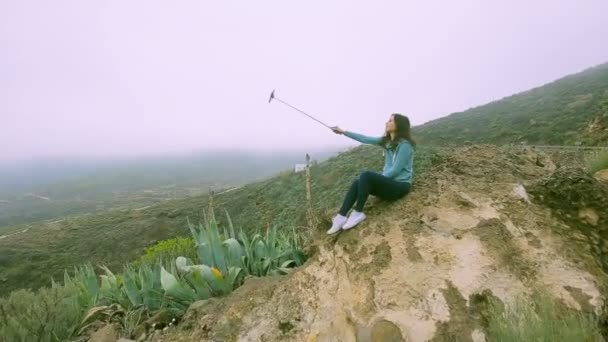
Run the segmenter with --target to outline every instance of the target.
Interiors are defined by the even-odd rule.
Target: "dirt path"
[[[1,234],[0,239],[4,239],[12,236],[27,232],[30,229],[23,229],[23,230],[15,232],[10,234],[2,235]]]

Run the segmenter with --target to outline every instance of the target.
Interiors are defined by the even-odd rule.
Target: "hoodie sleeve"
[[[383,172],[383,175],[390,178],[394,177],[410,162],[412,154],[412,148],[410,144],[405,142],[401,142],[398,148],[397,154],[393,163],[391,167]]]
[[[365,144],[380,145],[382,138],[380,137],[370,137],[352,132],[348,131],[344,131],[344,135],[352,139],[360,142]]]

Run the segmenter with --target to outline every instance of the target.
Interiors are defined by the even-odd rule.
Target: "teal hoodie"
[[[347,131],[343,134],[350,138],[365,144],[377,145],[383,147],[385,151],[385,161],[382,174],[387,177],[402,182],[406,182],[412,184],[414,171],[413,170],[413,161],[414,153],[413,148],[410,142],[406,140],[400,141],[396,148],[392,149],[381,145],[382,141],[382,137],[370,137]]]

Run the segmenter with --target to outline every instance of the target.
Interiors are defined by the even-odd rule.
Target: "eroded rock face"
[[[488,324],[483,310],[489,298],[509,305],[518,295],[530,294],[531,288],[541,288],[570,307],[598,313],[605,302],[600,287],[607,282],[606,276],[587,252],[587,238],[575,229],[570,229],[562,219],[533,198],[530,203],[513,194],[514,187],[521,185],[527,192],[532,180],[553,175],[554,167],[550,162],[537,163],[539,158],[527,152],[522,157],[491,148],[472,146],[445,157],[434,172],[421,177],[412,193],[402,200],[387,206],[374,207],[367,211],[368,219],[355,229],[343,232],[336,237],[327,237],[318,231],[316,252],[303,267],[284,277],[250,279],[230,296],[194,306],[182,331],[166,336],[162,341],[385,341],[423,341],[484,340],[483,327]],[[576,208],[572,219],[582,225]],[[599,212],[598,225],[604,222],[603,212]]]
[[[589,175],[583,169],[568,167],[558,169],[553,173],[537,182],[531,187],[531,191],[535,198],[535,201],[550,208],[555,216],[568,225],[569,229],[580,232],[587,240],[592,253],[599,261],[606,272],[608,272],[608,187]]]

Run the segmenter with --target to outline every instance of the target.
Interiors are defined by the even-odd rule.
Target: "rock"
[[[146,324],[156,330],[161,329],[169,325],[169,323],[173,320],[173,316],[168,310],[164,310],[162,309],[158,311],[153,315],[153,316],[146,321]]]
[[[398,342],[405,341],[402,335],[401,331],[398,326],[391,322],[386,320],[380,320],[373,325],[371,333],[371,342]]]
[[[585,223],[593,226],[597,226],[599,219],[599,217],[595,210],[591,208],[583,208],[579,210],[578,215],[579,219]]]
[[[137,326],[134,330],[132,335],[136,337],[137,341],[142,341],[146,339],[148,328],[145,322],[143,322]]]
[[[597,171],[593,176],[599,181],[605,184],[608,184],[608,169],[602,169],[604,170]]]
[[[486,340],[485,334],[480,330],[476,329],[472,332],[471,337],[472,341],[475,342],[485,342]]]
[[[187,310],[183,320],[187,320],[190,318],[200,317],[206,314],[212,313],[213,311],[219,303],[219,300],[216,298],[208,298],[210,299],[196,301],[189,306]]]
[[[599,132],[597,131],[602,131],[604,128],[602,124],[602,121],[600,116],[596,117],[588,124],[587,131],[590,133]]]
[[[437,221],[439,217],[438,214],[434,208],[426,208],[419,216],[422,223],[430,224],[432,222]]]
[[[188,307],[188,311],[199,311],[203,309],[209,302],[208,298],[207,300],[200,300],[193,303]],[[213,300],[213,299],[214,298],[210,299]]]
[[[513,189],[512,194],[515,198],[520,199],[526,202],[527,203],[531,203],[530,201],[526,190],[522,184],[517,184]]]
[[[457,192],[456,195],[458,204],[465,207],[474,208],[478,207],[477,203],[467,194],[463,192]]]
[[[535,165],[541,167],[545,167],[545,165],[542,160],[541,160],[539,156],[537,156],[535,161]]]
[[[118,334],[116,329],[115,326],[110,324],[105,326],[94,333],[90,336],[89,342],[117,342],[117,336]]]

